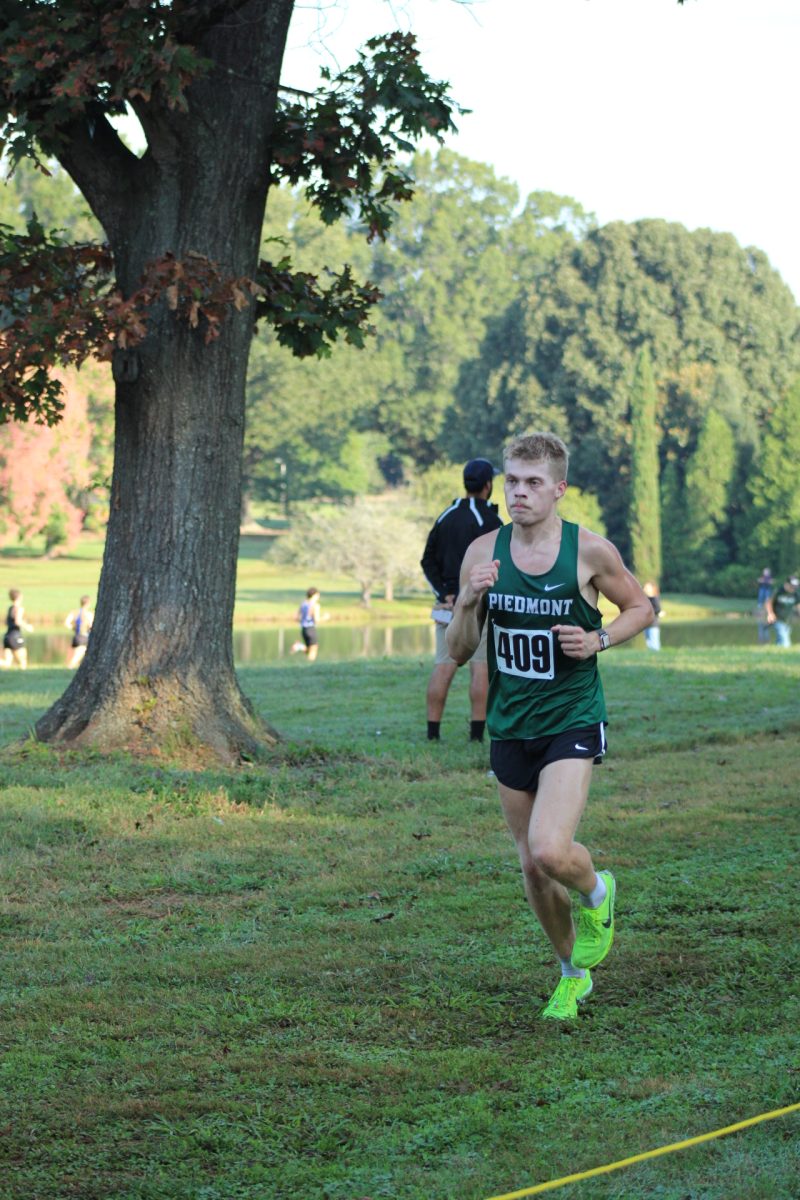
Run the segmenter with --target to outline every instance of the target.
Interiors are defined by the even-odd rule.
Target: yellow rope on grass
[[[778,1118],[800,1110],[800,1103],[795,1103],[786,1107],[761,1114],[714,1131],[693,1137],[680,1142],[674,1143],[608,1164],[566,1176],[527,1188],[491,1197],[488,1200],[520,1200],[524,1197],[533,1196],[602,1174],[608,1173],[630,1165],[700,1144],[707,1141],[730,1134],[762,1122]]]

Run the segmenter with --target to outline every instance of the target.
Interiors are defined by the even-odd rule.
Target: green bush
[[[757,571],[750,565],[732,563],[720,569],[707,579],[705,589],[709,594],[725,597],[752,597],[755,605]]]
[[[43,530],[45,541],[45,554],[49,554],[53,549],[67,543],[69,533],[67,515],[61,507],[54,505],[50,512],[47,522]]]

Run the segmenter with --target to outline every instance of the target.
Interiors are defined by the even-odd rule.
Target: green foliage
[[[400,213],[387,243],[378,247],[372,276],[384,294],[378,333],[379,351],[387,379],[373,420],[389,436],[398,455],[416,468],[430,466],[441,457],[463,462],[479,453],[492,457],[509,434],[506,426],[499,439],[486,439],[486,412],[473,413],[470,371],[478,369],[488,330],[531,280],[546,269],[558,246],[573,245],[584,219],[579,205],[565,198],[536,193],[518,213],[518,192],[508,180],[498,179],[488,167],[442,150],[436,157],[417,155],[412,166],[417,188],[415,200]]]
[[[313,274],[290,270],[290,259],[284,258],[276,265],[262,259],[256,274],[254,292],[257,296],[255,311],[256,320],[265,319],[274,329],[279,343],[290,348],[297,357],[317,356],[326,358],[341,333],[351,345],[362,347],[366,336],[374,331],[367,318],[382,294],[372,285],[358,285],[348,265],[339,273],[328,271],[330,282],[328,288],[320,288]]]
[[[426,133],[441,141],[446,133],[455,129],[452,119],[453,103],[447,95],[447,83],[433,83],[421,68],[413,34],[397,33],[370,39],[355,64],[333,77],[326,68],[320,73],[331,85],[298,102],[285,102],[278,111],[273,142],[273,178],[294,184],[307,179],[306,194],[327,224],[350,214],[355,200],[371,237],[385,237],[394,218],[394,202],[410,199],[413,194],[412,178],[396,162],[397,155],[413,151],[413,143]]]
[[[606,529],[626,554],[638,534],[630,521],[631,488],[636,484],[635,429],[627,422],[631,376],[643,346],[649,351],[657,384],[665,581],[708,586],[725,564],[756,554],[798,567],[791,430],[766,432],[798,367],[797,309],[762,253],[740,249],[732,238],[654,220],[599,228],[576,201],[549,192],[533,193],[521,208],[514,184],[449,151],[408,157],[411,139],[428,128],[441,135],[455,110],[443,85],[425,79],[409,39],[374,39],[355,63],[305,98],[286,89],[278,117],[272,176],[293,186],[272,188],[263,262],[253,280],[232,277],[222,264],[167,255],[149,265],[134,297],[115,292],[108,251],[93,245],[99,228],[61,166],[47,158],[48,177],[21,160],[0,201],[4,229],[0,282],[0,377],[6,416],[60,417],[58,386],[47,373],[52,364],[110,351],[146,335],[148,308],[160,300],[212,341],[227,314],[240,307],[265,318],[250,363],[244,478],[250,496],[278,498],[283,462],[291,499],[355,496],[444,464],[458,464],[436,512],[460,490],[460,464],[478,452],[494,459],[512,431],[550,426],[571,444],[576,488],[602,498],[602,516],[592,509],[584,523]],[[19,110],[7,125],[13,155],[32,147],[31,132],[39,121],[45,145],[57,115],[66,136],[78,117],[111,138],[103,113],[115,111],[125,93],[135,106],[176,114],[188,83],[206,70],[198,46],[218,15],[217,7],[119,0],[102,14],[87,0],[64,3],[16,5],[0,37],[0,93]],[[95,479],[107,481],[110,464],[110,404],[101,398],[93,408]],[[412,184],[416,191],[387,228],[388,209]],[[31,310],[29,289],[52,294],[52,302]],[[36,38],[55,31],[52,47],[36,47]],[[638,508],[653,513],[652,498]]]
[[[136,97],[161,100],[168,108],[186,110],[185,89],[191,79],[206,72],[212,64],[200,56],[190,42],[199,13],[197,5],[188,0],[168,4],[118,0],[111,4],[98,4],[90,0],[72,0],[55,5],[42,0],[7,5],[0,31],[0,101],[3,119],[0,128],[0,147],[7,148],[12,164],[27,156],[39,163],[40,147],[46,154],[58,156],[68,138],[70,122],[83,118],[94,124],[106,113],[124,113],[126,101]]]
[[[67,238],[72,243],[97,243],[103,240],[102,229],[90,212],[86,202],[64,168],[54,159],[48,159],[46,173],[36,167],[28,160],[21,160],[11,176],[0,183],[0,223],[20,234],[26,233],[28,222],[35,217],[44,229],[57,230],[62,238]]]
[[[50,373],[54,366],[70,363],[79,366],[90,355],[100,356],[109,345],[104,306],[110,297],[111,259],[107,246],[68,244],[56,230],[47,234],[34,214],[28,222],[26,235],[19,235],[9,228],[0,225],[0,421],[36,418],[47,425],[59,421],[63,409],[61,382]]]
[[[278,462],[285,463],[285,480],[291,502],[319,494],[336,499],[363,491],[366,477],[371,491],[382,486],[377,460],[387,450],[384,440],[370,432],[367,413],[372,400],[372,389],[379,387],[375,366],[375,338],[369,338],[363,348],[357,350],[340,338],[325,358],[294,356],[279,345],[273,331],[263,325],[252,344],[248,372],[244,469],[246,494],[256,498],[279,499],[282,480]],[[343,222],[328,227],[300,192],[273,187],[263,232],[268,248],[279,244],[289,249],[298,270],[312,274],[322,262],[338,273],[349,263],[362,278],[370,274],[372,251],[358,229]],[[350,480],[339,464],[345,462],[356,474]]]
[[[597,496],[570,485],[558,506],[560,515],[565,519],[579,524],[595,532],[605,536],[606,530],[601,504]]]
[[[736,460],[736,450],[732,430],[723,416],[712,409],[706,413],[694,451],[686,466],[685,479],[686,547],[687,555],[698,567],[707,571],[714,565],[714,540],[720,536],[727,515],[729,496]]]
[[[663,565],[662,586],[673,587],[673,581],[679,580],[686,563],[685,543],[683,537],[685,518],[683,503],[683,484],[677,462],[673,459],[668,459],[662,470],[660,480],[660,506],[662,517],[662,559]]]
[[[535,425],[552,427],[572,444],[572,478],[601,495],[610,537],[628,550],[628,492],[618,484],[629,475],[631,450],[627,417],[630,399],[629,382],[641,347],[649,348],[656,383],[664,395],[662,456],[677,459],[682,471],[698,437],[702,416],[723,379],[726,417],[743,447],[749,445],[799,364],[798,313],[791,294],[761,252],[741,249],[732,237],[654,220],[590,230],[576,246],[566,246],[520,301],[512,305],[483,349],[483,389],[470,400],[467,429],[492,452],[498,431]],[[702,387],[688,393],[677,385],[690,379]],[[681,392],[682,406],[675,403],[675,392]]]
[[[249,489],[257,494],[274,487],[276,457],[286,462],[293,495],[333,494],[318,479],[320,464],[336,457],[350,429],[377,435],[376,457],[390,482],[413,476],[437,462],[452,444],[461,461],[487,451],[469,437],[461,397],[461,373],[482,341],[490,315],[503,309],[527,277],[544,269],[548,257],[580,228],[580,206],[547,193],[533,195],[521,214],[516,214],[517,191],[508,181],[498,180],[490,168],[442,150],[438,155],[420,154],[410,164],[416,190],[414,198],[398,213],[389,238],[368,248],[356,224],[325,227],[306,200],[283,189],[273,190],[264,235],[291,247],[292,257],[303,271],[324,260],[338,268],[350,260],[360,275],[374,279],[384,296],[375,314],[376,335],[357,356],[339,346],[325,363],[293,361],[276,347],[269,330],[257,337],[250,362],[245,467]]]
[[[377,346],[388,378],[373,415],[377,426],[388,435],[398,455],[418,468],[432,465],[444,450],[452,461],[461,455],[449,453],[445,431],[445,413],[457,392],[460,366],[472,355],[483,334],[486,320],[508,303],[516,289],[513,263],[504,248],[512,223],[518,192],[508,181],[498,180],[490,169],[444,150],[436,157],[417,155],[412,167],[418,190],[414,202],[401,212],[387,244],[377,247],[372,275],[384,294]],[[463,459],[475,456],[472,449]]]
[[[800,564],[800,377],[795,379],[777,404],[769,420],[755,465],[755,469],[748,483],[755,521],[752,537],[752,545],[756,553],[769,560],[778,576],[797,571]]]
[[[299,356],[326,356],[341,333],[348,343],[361,347],[370,328],[367,317],[380,296],[375,287],[358,285],[348,267],[332,275],[328,288],[320,287],[314,274],[292,271],[287,257],[276,264],[261,260],[254,280],[230,277],[217,263],[191,251],[182,261],[169,252],[149,263],[136,291],[126,299],[111,283],[113,260],[107,245],[69,245],[56,230],[47,235],[34,215],[24,236],[0,226],[0,311],[4,328],[0,346],[0,419],[24,420],[32,415],[51,424],[61,418],[61,383],[51,372],[56,364],[81,365],[89,357],[110,360],[115,349],[126,350],[139,345],[147,335],[149,313],[161,298],[176,315],[201,332],[205,345],[217,339],[229,310],[244,310],[255,300],[254,319],[265,319],[275,328],[277,340]],[[30,304],[31,295],[46,297],[41,305]]]
[[[318,485],[328,497],[348,497],[361,496],[381,490],[382,481],[377,466],[377,461],[385,444],[384,440],[371,434],[349,430],[336,456],[323,456],[319,464],[317,475]]]
[[[649,352],[645,345],[637,357],[631,390],[630,413],[631,435],[631,468],[629,524],[632,569],[639,579],[659,584],[662,572],[661,549],[661,522],[659,486],[658,429],[656,421],[657,395]]]
[[[56,504],[51,510],[43,530],[45,541],[45,554],[49,554],[58,547],[67,543],[69,534],[67,515],[61,507]]]
[[[395,498],[388,496],[382,498],[362,499],[347,505],[315,505],[306,509],[293,523],[291,532],[282,538],[271,557],[274,562],[305,566],[314,571],[334,571],[356,580],[361,590],[363,604],[369,607],[373,590],[380,584],[392,589],[395,584],[420,580],[419,560],[424,544],[424,524],[414,510],[400,508]]]
[[[425,514],[431,524],[437,515],[452,503],[454,499],[464,494],[463,479],[463,463],[440,462],[412,476],[410,483],[411,492],[421,512]]]
[[[714,588],[714,594],[723,597],[753,597],[755,593],[755,573],[752,566],[734,563],[730,563],[725,566],[715,570],[711,580]],[[707,579],[702,582],[707,585],[710,580]]]
[[[360,354],[373,361],[374,350],[371,346],[360,352],[345,345],[336,346],[324,365],[315,359],[296,360],[274,345],[259,338],[255,341],[250,363],[244,469],[248,495],[278,501],[284,481],[290,502],[317,496],[337,499],[382,489],[383,480],[377,463],[389,450],[386,437],[363,429],[362,414],[369,403],[365,396],[376,381],[361,374]],[[285,463],[285,476],[281,476],[280,463]]]
[[[132,296],[108,287],[114,268],[107,246],[69,247],[54,233],[47,238],[36,221],[23,237],[11,229],[4,232],[0,272],[0,306],[7,332],[2,341],[2,415],[19,419],[38,413],[48,422],[59,418],[59,385],[47,375],[55,365],[132,348],[147,336],[149,313],[159,301],[200,331],[206,344],[218,338],[225,315],[248,307],[274,327],[278,341],[300,356],[327,354],[338,337],[360,347],[371,330],[367,317],[380,295],[373,283],[358,284],[348,264],[333,273],[327,286],[318,285],[319,272],[293,271],[288,257],[260,263],[254,278],[234,276],[229,269],[192,250],[182,257],[169,247],[146,264]],[[27,155],[38,163],[40,151],[69,161],[84,137],[121,152],[120,140],[105,118],[133,105],[149,122],[177,110],[193,118],[184,93],[191,82],[209,73],[214,64],[200,53],[206,35],[225,15],[224,6],[120,0],[110,7],[83,0],[55,5],[37,1],[16,7],[0,35],[0,130],[11,166]],[[393,204],[412,195],[410,180],[394,156],[408,153],[423,133],[440,140],[452,126],[453,105],[445,84],[432,81],[421,68],[412,35],[395,34],[371,40],[355,65],[331,79],[311,97],[279,104],[269,153],[273,177],[308,182],[307,195],[327,223],[361,208],[370,236],[385,236],[394,214]],[[44,323],[17,311],[33,287],[46,299]],[[105,184],[94,197],[95,203],[109,192]]]

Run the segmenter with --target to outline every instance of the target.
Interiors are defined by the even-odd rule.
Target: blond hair
[[[546,462],[551,465],[556,482],[567,479],[569,452],[563,440],[554,433],[537,431],[532,433],[518,436],[508,443],[503,454],[504,463],[514,458],[529,462]]]

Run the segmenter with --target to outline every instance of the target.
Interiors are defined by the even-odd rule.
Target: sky
[[[281,75],[285,84],[310,90],[318,85],[320,66],[345,67],[368,37],[395,29],[415,32],[427,73],[450,82],[452,96],[471,113],[458,118],[459,132],[445,143],[463,156],[492,165],[498,175],[516,182],[522,197],[540,189],[572,197],[601,222],[658,218],[733,233],[741,245],[761,248],[800,302],[800,249],[797,148],[798,78],[797,58],[800,47],[800,0],[664,0],[384,0],[298,0]]]

